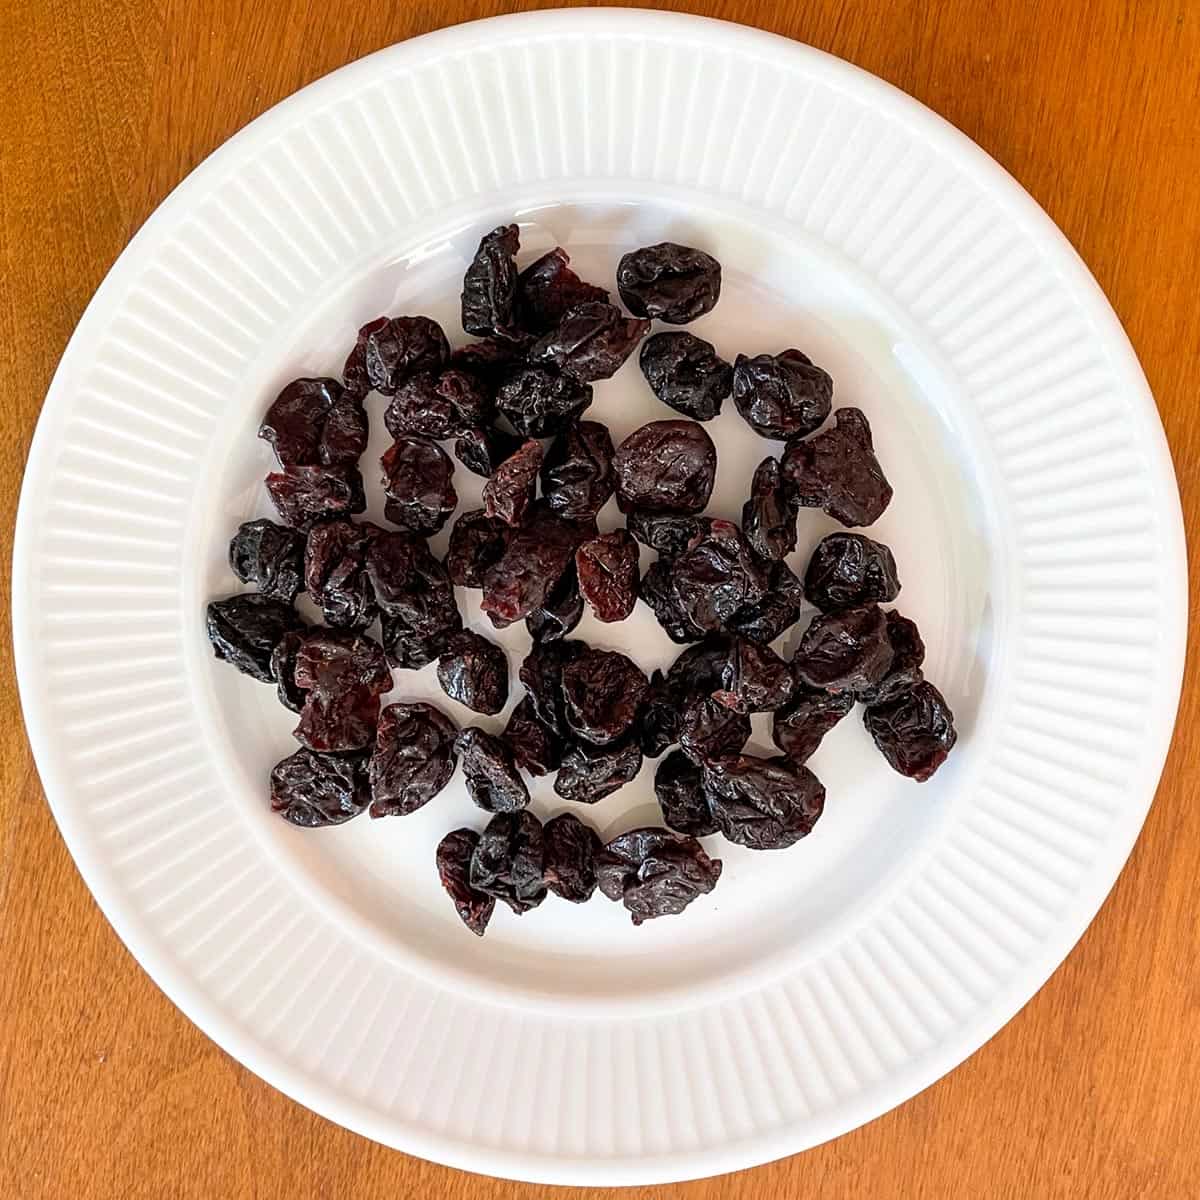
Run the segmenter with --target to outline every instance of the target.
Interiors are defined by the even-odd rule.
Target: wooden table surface
[[[317,1198],[473,1200],[544,1196],[550,1189],[478,1178],[409,1158],[342,1130],[282,1097],[216,1048],[171,1005],[125,951],[79,879],[46,806],[24,736],[6,637],[0,734],[6,785],[0,792],[0,1196],[18,1198]],[[1145,830],[1110,899],[1067,962],[1023,1012],[969,1062],[901,1108],[824,1148],[737,1176],[627,1195],[750,1198],[1085,1197],[1091,1200],[1200,1196],[1200,967],[1199,963],[1200,757],[1193,729],[1200,718],[1200,688],[1192,660],[1171,757]],[[1200,5],[1182,0],[893,0],[731,0],[690,5],[694,10],[767,28],[831,51],[899,85],[959,126],[1012,172],[1057,221],[1089,264],[1127,327],[1154,390],[1175,457],[1190,539],[1200,518],[1200,465],[1196,365],[1200,334],[1200,140],[1196,118],[1200,70]],[[54,365],[94,289],[134,231],[183,175],[246,122],[308,81],[370,51],[439,26],[521,7],[484,0],[347,3],[306,0],[3,0],[0,7],[0,397],[7,437],[0,483],[5,572],[24,456]]]

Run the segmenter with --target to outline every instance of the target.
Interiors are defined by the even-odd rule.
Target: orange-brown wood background
[[[378,1147],[296,1106],[224,1055],[172,1007],[124,950],[82,884],[50,818],[25,739],[5,639],[0,723],[0,1198],[177,1198],[504,1200],[544,1196],[549,1189],[468,1176]],[[970,1061],[900,1109],[827,1146],[765,1168],[673,1188],[631,1190],[629,1197],[759,1198],[1086,1197],[1091,1200],[1200,1196],[1200,965],[1197,961],[1200,864],[1200,683],[1189,669],[1174,747],[1144,833],[1109,901],[1068,961],[1020,1015]],[[767,28],[841,55],[905,89],[966,131],[1020,180],[1066,232],[1104,286],[1142,358],[1172,445],[1191,542],[1200,518],[1200,441],[1196,381],[1200,326],[1200,4],[1193,0],[693,0],[691,10]],[[52,370],[91,294],[132,233],[190,168],[255,115],[309,81],[372,50],[446,24],[530,6],[485,0],[347,0],[0,0],[0,404],[4,436],[0,489],[5,573],[24,457]]]

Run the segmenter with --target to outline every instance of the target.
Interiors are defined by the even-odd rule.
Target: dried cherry
[[[878,684],[859,693],[858,698],[867,706],[890,702],[922,682],[924,678],[922,667],[925,654],[925,647],[916,624],[895,611],[889,611],[885,614],[887,625],[887,636],[893,650],[893,658],[890,668]]]
[[[783,561],[769,565],[768,591],[756,602],[739,609],[726,625],[729,631],[761,645],[766,645],[774,641],[799,620],[803,598],[803,589],[799,579]]]
[[[424,702],[387,705],[380,713],[374,751],[369,762],[369,775],[372,797],[370,812],[372,818],[408,815],[424,806],[447,785],[456,767],[455,746],[458,730],[453,721],[433,705]]]
[[[757,644],[743,637],[720,638],[718,644],[724,652],[717,689],[712,693],[720,703],[739,712],[750,713],[774,711],[787,704],[796,687],[791,667],[767,646]]]
[[[759,602],[768,591],[769,577],[767,568],[753,553],[738,527],[731,522],[714,519],[708,532],[697,540],[671,564],[671,572],[675,594],[680,610],[692,625],[707,632],[721,631],[739,611]]]
[[[579,742],[569,745],[565,751],[554,785],[555,792],[564,799],[578,803],[593,804],[606,797],[634,779],[640,770],[643,758],[639,745],[631,740],[600,746]]]
[[[229,560],[232,571],[242,583],[256,586],[260,594],[273,597],[291,604],[304,588],[304,564],[305,536],[297,530],[278,525],[266,518],[241,524],[229,545]]]
[[[892,700],[868,707],[863,715],[866,727],[876,745],[894,770],[919,782],[927,781],[945,760],[957,741],[953,713],[939,690],[925,680]]]
[[[454,448],[455,457],[472,473],[488,479],[501,464],[524,444],[524,439],[489,426],[466,430],[457,438]]]
[[[834,533],[823,538],[812,554],[804,578],[804,589],[809,600],[824,613],[864,604],[895,600],[901,588],[893,555],[887,546],[863,535],[852,533]]]
[[[482,937],[494,911],[496,899],[472,887],[470,881],[470,864],[479,841],[479,835],[473,830],[461,828],[446,835],[437,846],[435,858],[440,883],[450,897],[461,920],[472,933]]]
[[[576,569],[572,562],[567,568],[543,604],[526,617],[526,628],[534,642],[556,641],[565,637],[579,624],[584,612],[584,601],[580,591]]]
[[[708,856],[695,838],[676,834],[662,828],[639,828],[618,836],[609,842],[596,860],[598,887],[611,900],[622,900],[636,926],[651,918],[679,914],[698,897],[713,891],[721,875],[722,861]]]
[[[505,707],[508,697],[508,661],[503,649],[490,640],[471,630],[464,630],[452,636],[438,660],[437,671],[438,680],[446,695],[476,712],[494,716]]]
[[[518,916],[536,907],[546,898],[546,888],[543,876],[544,862],[544,837],[542,825],[532,813],[524,810],[517,812],[500,812],[492,818],[482,833],[471,858],[469,881],[472,888],[505,902]]]
[[[517,765],[535,776],[544,776],[557,770],[561,763],[563,748],[562,741],[558,734],[538,718],[532,699],[527,694],[514,708],[502,736],[512,752]]]
[[[683,610],[675,592],[672,561],[661,557],[648,568],[642,579],[640,587],[640,597],[653,610],[660,625],[672,641],[681,644],[697,641],[704,637],[704,630],[700,629]]]
[[[568,310],[589,302],[608,302],[609,296],[604,289],[585,282],[569,267],[570,257],[561,247],[557,247],[541,257],[519,274],[518,281],[517,313],[522,328],[535,335],[544,334],[555,328]]]
[[[718,356],[712,344],[684,331],[655,333],[643,343],[639,358],[640,368],[650,387],[661,402],[697,421],[708,421],[719,415],[724,400],[732,391],[733,371],[732,366]]]
[[[719,298],[721,286],[721,266],[717,260],[703,251],[671,242],[664,242],[638,249],[624,255],[618,264],[617,275],[618,290],[625,305],[637,316],[656,318],[670,324],[688,323],[712,310]]]
[[[647,320],[627,317],[614,305],[601,301],[588,301],[568,310],[556,327],[533,344],[526,353],[529,362],[551,367],[584,383],[590,383],[610,378],[624,363],[648,331],[651,323]]]
[[[824,809],[825,788],[807,767],[784,756],[764,759],[748,755],[707,765],[705,769],[705,785],[713,815],[722,834],[729,840],[753,850],[784,849],[810,833]]]
[[[665,824],[676,832],[694,837],[708,836],[717,832],[717,824],[712,814],[704,787],[702,768],[683,752],[677,750],[667,755],[658,766],[655,776],[654,786]]]
[[[494,401],[492,392],[478,376],[458,368],[446,368],[438,372],[424,371],[410,376],[398,385],[384,413],[384,424],[393,438],[399,439],[407,435],[419,435],[440,440],[460,435],[492,420]]]
[[[272,810],[294,825],[306,828],[315,828],[341,824],[360,814],[370,802],[365,753],[329,754],[300,749],[275,765],[270,775],[270,801]]]
[[[243,673],[263,682],[275,682],[272,664],[272,652],[286,633],[304,629],[304,623],[290,604],[270,596],[259,594],[243,594],[208,603],[206,613],[206,630],[216,658],[230,663]]]
[[[774,713],[771,739],[781,751],[794,761],[804,763],[816,751],[825,735],[854,708],[855,698],[851,692],[833,693],[799,684],[791,702]]]
[[[585,542],[576,550],[575,559],[579,591],[590,606],[599,621],[609,623],[623,620],[632,613],[637,599],[639,576],[639,552],[637,544],[626,530],[619,529]]]
[[[527,437],[550,437],[561,433],[591,405],[593,397],[591,386],[567,375],[537,365],[518,365],[508,370],[497,391],[496,398],[497,408],[517,432]]]
[[[878,685],[892,665],[894,653],[888,634],[885,614],[875,605],[865,605],[815,617],[801,639],[792,665],[799,679],[810,686],[834,692],[860,693]]]
[[[447,360],[449,349],[444,333],[436,322],[424,316],[390,318],[382,316],[360,327],[355,344],[343,367],[343,379],[349,392],[361,396],[373,389],[386,396],[392,396],[399,385],[417,372],[438,371]]]
[[[832,378],[797,349],[789,349],[777,355],[762,354],[749,358],[740,354],[735,361],[733,377],[733,399],[739,413],[755,432],[765,438],[785,440],[806,435],[817,429],[831,413]]]
[[[265,485],[277,512],[287,525],[306,530],[318,521],[362,513],[366,506],[362,475],[356,466],[314,466],[290,466],[266,476]]]
[[[579,421],[571,424],[551,445],[541,470],[543,496],[550,509],[571,521],[593,520],[613,493],[615,484],[612,466],[615,448],[605,425],[590,421]]]
[[[366,448],[368,437],[368,419],[360,397],[345,392],[336,380],[325,378],[305,378],[292,381],[281,392],[269,408],[257,435],[272,444],[281,467],[314,466],[354,466]]]
[[[715,479],[717,457],[715,445],[701,425],[690,421],[667,420],[647,423],[623,440],[613,459],[617,499],[623,513],[636,509],[660,513],[693,514],[701,512],[709,501]]]
[[[493,337],[511,341],[521,341],[522,336],[515,319],[518,275],[514,259],[519,250],[519,229],[514,223],[497,228],[483,237],[464,276],[461,298],[461,319],[464,330],[478,337]]]
[[[599,836],[573,813],[565,812],[547,822],[543,827],[544,845],[543,877],[548,889],[564,899],[574,903],[583,903],[590,899],[597,886],[595,860],[604,847]]]
[[[665,558],[676,558],[686,550],[690,544],[706,535],[711,530],[712,518],[700,516],[684,516],[647,512],[636,509],[627,513],[627,527],[636,539]]]
[[[649,683],[640,668],[623,653],[586,648],[563,666],[561,676],[564,718],[569,729],[579,737],[594,745],[607,745],[620,739],[632,729],[648,697]]]
[[[304,705],[294,735],[301,744],[314,751],[352,751],[369,747],[374,743],[380,708],[380,697],[392,688],[392,678],[383,651],[375,641],[362,634],[323,631],[310,633],[297,652],[294,670],[294,684],[305,692]]]
[[[442,654],[451,636],[462,628],[462,618],[455,600],[453,586],[444,566],[432,554],[424,539],[403,533],[381,532],[371,543],[367,556],[367,569],[382,615],[383,642],[390,661],[397,667],[415,669],[426,665]]]
[[[698,763],[709,764],[734,757],[740,754],[752,732],[750,717],[724,705],[713,696],[693,696],[688,698],[682,711],[680,730],[680,744],[684,753]]]
[[[377,615],[374,594],[366,569],[367,550],[373,539],[382,531],[370,523],[358,523],[345,519],[324,522],[313,527],[308,534],[305,550],[305,581],[310,598],[321,608],[325,622],[333,628],[365,629]]]
[[[566,639],[558,641],[536,643],[523,661],[519,671],[519,679],[525,686],[535,714],[540,721],[557,734],[564,735],[567,731],[562,690],[562,674],[565,667],[589,650],[586,644],[577,640]]]
[[[482,509],[463,512],[451,528],[446,564],[450,579],[459,586],[481,588],[486,570],[502,557],[511,536],[511,530],[505,523],[488,516]]]
[[[512,753],[507,744],[498,737],[476,726],[470,726],[460,731],[455,744],[455,749],[460,758],[468,794],[482,810],[493,813],[512,813],[528,805],[530,798],[527,787],[516,766]]]
[[[543,449],[539,442],[529,439],[517,451],[500,464],[484,486],[482,495],[485,513],[490,517],[499,519],[511,526],[521,525],[535,496],[538,474],[543,458]]]
[[[577,545],[586,538],[586,530],[560,518],[542,504],[534,504],[527,523],[513,534],[502,557],[485,571],[482,608],[496,628],[503,628],[543,607],[571,562]]]
[[[742,523],[746,540],[760,557],[769,560],[781,560],[795,550],[797,541],[797,521],[800,505],[790,482],[781,475],[779,459],[768,457],[759,464],[753,477],[751,495],[743,506]]]
[[[380,460],[383,472],[382,483],[386,498],[385,517],[407,532],[429,537],[440,530],[457,505],[458,497],[452,481],[454,468],[450,458],[438,444],[429,438],[415,435],[405,435],[396,439]]]

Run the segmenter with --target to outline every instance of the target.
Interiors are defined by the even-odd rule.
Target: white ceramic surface
[[[1184,550],[1175,481],[1152,398],[1114,314],[1064,238],[1014,182],[967,139],[903,94],[831,57],[761,33],[686,17],[603,10],[535,14],[458,27],[386,50],[319,81],[259,119],[199,167],[156,212],[119,260],[80,323],[48,396],[27,469],[14,554],[14,636],[28,728],[47,793],[78,866],[119,934],[173,1000],[220,1044],[276,1086],[328,1117],[406,1151],[482,1172],[551,1182],[650,1183],[735,1169],[803,1149],[873,1118],[941,1076],[993,1034],[1038,988],[1086,927],[1128,854],[1154,791],[1174,719],[1184,649]],[[928,786],[891,774],[855,717],[841,723],[811,762],[830,792],[826,813],[811,837],[787,852],[757,855],[708,838],[727,866],[719,888],[680,917],[633,929],[619,905],[549,902],[522,920],[499,910],[483,942],[464,932],[435,879],[432,848],[449,827],[484,822],[456,781],[412,817],[300,832],[268,813],[265,775],[295,745],[273,693],[212,660],[202,631],[204,601],[237,589],[224,550],[238,521],[270,512],[261,484],[270,456],[253,432],[276,389],[297,374],[337,374],[356,326],[381,312],[428,312],[459,337],[456,292],[479,234],[516,215],[528,257],[563,243],[583,276],[609,285],[621,251],[665,236],[706,247],[726,266],[721,304],[693,327],[728,356],[800,346],[835,376],[835,401],[865,409],[897,498],[872,533],[894,546],[904,586],[898,606],[922,625],[928,670],[957,711],[961,746]],[[780,448],[754,437],[730,407],[710,428],[722,454],[712,511],[737,518],[755,462]],[[628,363],[591,410],[619,438],[646,420],[669,416]],[[643,606],[622,626],[582,625],[580,637],[630,652],[647,671],[678,653]],[[650,764],[635,782],[584,814],[606,835],[656,818]],[[397,674],[396,698],[430,697],[467,723],[428,670]],[[832,523],[806,509],[796,567]],[[500,635],[515,668],[529,643],[521,625]],[[565,809],[544,779],[533,789],[540,816]],[[457,469],[462,508],[474,506],[480,481]],[[377,396],[367,474],[385,439]],[[485,630],[472,592],[462,596],[469,623]]]

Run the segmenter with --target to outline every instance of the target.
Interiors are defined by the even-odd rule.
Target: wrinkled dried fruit
[[[535,776],[544,776],[557,770],[561,762],[563,747],[560,737],[538,718],[532,699],[527,694],[514,708],[502,737],[512,752],[517,765]]]
[[[383,651],[374,640],[361,634],[322,631],[309,633],[296,655],[294,678],[296,686],[305,692],[304,705],[294,735],[301,744],[314,751],[352,751],[370,747],[374,743],[380,708],[380,697],[392,688],[392,679]]]
[[[712,519],[701,516],[682,516],[633,510],[627,514],[627,527],[636,539],[665,558],[675,558],[684,552],[692,542],[700,539],[711,530]]]
[[[945,760],[957,740],[953,714],[941,693],[930,682],[922,682],[891,701],[867,707],[863,720],[876,745],[894,770],[919,782],[927,781]]]
[[[554,784],[555,793],[564,799],[578,803],[593,804],[613,793],[636,777],[642,765],[642,752],[636,742],[631,741],[601,746],[580,742],[570,745],[566,750]]]
[[[473,375],[482,382],[493,396],[507,369],[521,359],[523,346],[519,343],[494,339],[484,339],[453,350],[450,355],[449,366]]]
[[[541,444],[534,440],[527,440],[516,452],[499,465],[484,487],[482,495],[485,512],[490,517],[499,519],[512,526],[521,525],[535,496],[538,472],[542,464],[543,452]]]
[[[794,485],[801,504],[810,507],[819,507],[846,526],[866,526],[875,522],[889,505],[893,492],[875,456],[870,427],[864,414],[856,408],[840,408],[836,413],[833,427],[812,438],[790,442],[782,459],[782,470]]]
[[[425,371],[412,375],[399,384],[384,413],[384,424],[393,438],[399,439],[407,435],[419,435],[440,440],[460,435],[491,420],[494,406],[492,392],[477,375],[455,368],[447,368],[437,372]]]
[[[683,644],[700,640],[705,632],[697,626],[682,609],[675,593],[672,562],[661,558],[649,567],[642,579],[640,587],[640,598],[650,606],[663,629],[673,642]]]
[[[401,435],[381,457],[382,483],[386,498],[385,517],[405,531],[423,536],[430,536],[439,531],[457,506],[458,498],[452,481],[454,468],[450,458],[438,444],[427,437]]]
[[[229,563],[240,582],[256,586],[260,594],[291,603],[304,588],[303,566],[305,539],[303,534],[265,519],[261,519],[241,524],[229,545]]]
[[[521,341],[522,335],[516,323],[517,273],[515,257],[519,250],[519,230],[515,224],[497,227],[481,239],[475,255],[464,276],[461,298],[461,319],[464,330],[475,336],[498,338],[511,341]]]
[[[706,431],[693,421],[667,420],[648,423],[632,433],[622,442],[613,460],[618,503],[624,513],[636,509],[659,513],[692,514],[701,512],[709,501],[715,479],[717,456],[715,446]]]
[[[810,686],[834,692],[860,693],[877,685],[890,669],[894,654],[888,635],[885,615],[875,604],[815,616],[801,640],[792,665],[799,679]]]
[[[630,311],[639,316],[656,318],[670,324],[683,324],[694,320],[712,310],[719,298],[721,286],[721,265],[716,259],[700,250],[669,242],[663,242],[627,253],[620,260],[617,271],[617,284],[621,298]]]
[[[360,814],[370,801],[365,754],[324,754],[302,749],[275,764],[270,777],[270,801],[272,810],[294,825],[306,828],[316,828],[340,824]]]
[[[889,670],[878,684],[859,693],[858,699],[867,706],[886,703],[894,700],[923,681],[924,677],[922,667],[925,655],[925,647],[916,624],[895,611],[888,611],[885,615],[887,623],[887,635],[893,650],[893,658]]]
[[[746,540],[760,557],[769,560],[782,560],[797,547],[797,521],[800,505],[791,485],[781,474],[779,460],[769,456],[757,468],[753,477],[751,495],[743,506],[742,523]]]
[[[694,837],[709,836],[717,831],[717,825],[709,806],[707,794],[704,789],[702,768],[681,751],[674,751],[662,760],[656,771],[654,786],[666,826],[679,833]]]
[[[730,522],[713,520],[709,531],[671,564],[671,573],[679,608],[691,624],[707,632],[721,631],[738,611],[759,602],[769,589],[768,569],[754,555],[737,526]]]
[[[799,579],[784,562],[775,562],[770,567],[768,591],[760,600],[739,610],[728,622],[729,631],[761,645],[766,645],[774,641],[799,620],[803,598],[803,590]]]
[[[536,907],[546,898],[546,889],[543,877],[544,853],[544,838],[542,826],[534,815],[526,811],[499,813],[491,819],[481,835],[471,859],[469,880],[472,887],[505,902],[518,916]]]
[[[356,466],[292,466],[266,476],[265,485],[274,506],[285,523],[298,529],[308,529],[318,521],[358,514],[364,511],[366,504],[361,473]]]
[[[345,392],[336,380],[324,378],[294,380],[286,386],[269,408],[257,435],[272,444],[281,467],[310,466],[354,466],[366,448],[368,437],[368,418],[359,397]]]
[[[500,738],[476,726],[470,726],[461,731],[454,746],[461,760],[467,790],[473,801],[484,811],[495,813],[512,813],[528,805],[530,798],[528,790],[516,766],[510,748]]]
[[[627,317],[616,307],[606,302],[590,300],[567,311],[556,327],[532,345],[526,355],[529,362],[551,367],[584,383],[590,383],[610,378],[623,364],[648,331],[651,323],[647,320]]]
[[[680,720],[678,704],[661,670],[655,670],[650,677],[650,689],[638,730],[642,751],[648,757],[657,757],[678,741]]]
[[[708,764],[734,757],[740,754],[752,732],[750,717],[725,706],[712,696],[693,696],[688,698],[682,713],[680,729],[680,744],[683,752],[698,763]]]
[[[708,421],[720,414],[723,401],[732,392],[733,372],[732,366],[718,356],[712,344],[686,331],[655,333],[643,343],[639,358],[640,367],[650,387],[660,401],[693,420]]]
[[[453,635],[438,661],[437,674],[440,685],[448,696],[476,712],[494,716],[503,709],[508,700],[508,660],[502,648],[471,629]]]
[[[523,439],[492,427],[483,427],[467,430],[457,438],[454,448],[455,457],[471,472],[485,478],[490,477],[500,465],[525,443]]]
[[[722,834],[731,841],[755,850],[784,849],[810,833],[823,810],[825,797],[824,785],[805,767],[784,756],[764,759],[748,755],[706,766],[705,783],[712,812]]]
[[[305,639],[307,631],[295,631],[284,634],[273,650],[270,661],[271,672],[276,682],[277,696],[284,707],[296,713],[301,713],[304,703],[305,693],[295,682],[296,657]]]
[[[530,613],[526,619],[526,628],[534,642],[556,641],[565,637],[579,624],[584,612],[584,601],[579,589],[577,574],[573,562],[566,570],[542,606]]]
[[[426,665],[442,654],[451,636],[462,628],[462,619],[455,600],[453,587],[445,568],[432,554],[424,539],[403,533],[382,532],[372,542],[367,553],[367,569],[383,619],[383,642],[390,661],[397,667],[415,669]]]
[[[634,662],[620,652],[597,650],[589,647],[563,666],[561,678],[564,716],[570,731],[594,745],[603,746],[616,741],[632,729],[648,697],[649,684],[645,676]]]
[[[345,386],[350,392],[362,396],[372,389],[390,397],[404,380],[419,372],[440,370],[450,352],[442,328],[434,321],[424,316],[388,318],[384,315],[359,328],[355,346],[342,369]]]
[[[566,812],[544,824],[544,880],[550,891],[573,903],[582,903],[590,899],[597,886],[595,863],[596,856],[603,850],[603,844],[596,832],[572,813]]]
[[[804,579],[804,589],[809,601],[824,612],[865,604],[895,600],[901,588],[893,555],[887,546],[863,535],[851,533],[835,533],[827,536],[817,545],[809,562]]]
[[[273,597],[256,594],[242,594],[209,603],[206,612],[206,629],[215,655],[218,659],[229,662],[243,673],[263,682],[276,682],[272,667],[272,652],[286,633],[304,629],[304,623],[291,605]]]
[[[519,668],[519,679],[527,688],[529,700],[538,719],[557,734],[564,735],[567,731],[564,715],[564,705],[562,693],[562,672],[566,666],[590,649],[581,641],[568,639],[535,644]]]
[[[369,771],[372,799],[370,814],[373,818],[408,815],[424,806],[446,786],[453,774],[455,766],[455,741],[459,732],[453,721],[434,706],[426,703],[390,704],[380,714],[374,751],[370,760]]]
[[[773,715],[772,740],[781,751],[795,762],[804,763],[816,751],[825,735],[854,708],[855,698],[852,693],[831,693],[801,684],[790,703]]]
[[[568,310],[589,302],[608,302],[608,291],[583,281],[569,266],[569,255],[560,247],[556,247],[521,272],[518,278],[518,292],[517,311],[521,326],[530,333],[540,335],[553,329]]]
[[[740,354],[735,360],[733,379],[733,399],[739,413],[755,432],[765,438],[785,440],[810,434],[823,423],[831,411],[832,378],[797,349],[789,349],[777,355],[761,354],[750,358]]]
[[[436,862],[440,883],[452,900],[459,917],[469,930],[481,938],[494,911],[495,899],[473,888],[470,883],[470,864],[480,836],[473,830],[462,828],[447,834],[438,845],[436,851]]]
[[[370,523],[358,523],[348,520],[335,520],[316,525],[309,531],[305,549],[305,581],[310,598],[321,608],[326,624],[333,628],[365,629],[376,616],[374,594],[366,569],[366,555],[371,542],[382,531]]]
[[[759,645],[743,637],[721,638],[718,643],[724,652],[718,686],[713,694],[720,703],[739,712],[748,713],[774,711],[788,702],[796,686],[791,667],[767,646]]]
[[[482,609],[497,628],[502,628],[524,618],[544,605],[572,561],[575,549],[587,536],[586,530],[557,516],[542,504],[532,506],[528,522],[514,533],[502,557],[484,573]]]
[[[651,918],[680,913],[700,895],[710,893],[715,887],[722,872],[722,860],[710,858],[694,837],[681,836],[661,828],[640,828],[621,835],[609,842],[596,861],[598,886],[609,900],[622,900],[636,926]]]
[[[560,374],[541,366],[524,365],[510,368],[496,392],[497,409],[511,424],[516,431],[527,437],[550,437],[561,433],[589,407],[593,398],[591,386],[567,375]]]
[[[510,528],[501,521],[489,517],[482,509],[466,511],[458,517],[451,529],[446,564],[450,579],[458,586],[482,588],[485,571],[503,556],[511,534]]]
[[[552,444],[545,458],[541,473],[543,495],[548,506],[560,516],[573,521],[592,520],[614,492],[615,482],[612,466],[615,448],[605,425],[590,421],[578,421],[570,425]]]
[[[575,559],[580,594],[591,607],[598,620],[609,623],[623,620],[632,613],[637,599],[639,576],[639,552],[637,544],[626,530],[619,529],[586,542],[577,549]]]

